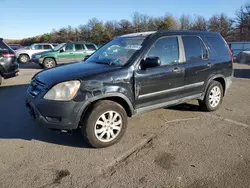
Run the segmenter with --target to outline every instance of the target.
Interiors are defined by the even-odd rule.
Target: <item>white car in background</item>
[[[28,47],[20,49],[15,51],[16,56],[18,59],[20,63],[28,63],[31,58],[33,54],[42,52],[47,51],[53,50],[54,46],[52,44],[48,43],[35,43]]]

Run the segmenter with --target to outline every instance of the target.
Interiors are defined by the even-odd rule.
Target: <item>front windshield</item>
[[[121,37],[114,39],[105,45],[95,52],[92,56],[87,59],[87,62],[100,63],[109,64],[122,65],[120,66],[125,65],[135,52],[139,50],[142,46],[141,47],[143,40],[144,42],[145,37]]]
[[[57,51],[65,45],[67,43],[62,43],[58,45],[52,50]]]

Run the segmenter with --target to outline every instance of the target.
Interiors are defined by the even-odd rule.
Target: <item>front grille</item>
[[[38,96],[41,92],[42,91],[46,88],[46,84],[36,79],[33,79],[30,84],[28,88],[28,93],[33,97],[34,97]]]

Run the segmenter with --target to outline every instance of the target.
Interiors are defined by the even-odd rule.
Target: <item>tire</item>
[[[115,102],[107,100],[96,102],[93,106],[88,112],[81,123],[81,131],[84,139],[91,147],[98,148],[102,148],[110,146],[114,144],[120,140],[124,134],[127,127],[127,114],[124,108],[119,104]],[[110,115],[112,115],[111,117],[115,118],[116,116],[116,119],[110,121]],[[111,132],[113,132],[113,139],[112,137]],[[105,119],[107,123],[103,123],[105,122]],[[114,124],[116,123],[117,125]]]
[[[50,69],[48,68],[52,68],[56,66],[56,61],[52,58],[45,58],[43,61],[43,68]]]
[[[20,63],[27,64],[29,62],[30,58],[27,54],[23,54],[19,55],[18,59]]]
[[[206,92],[205,97],[203,101],[199,100],[199,104],[202,110],[210,112],[213,111],[217,110],[221,104],[223,100],[223,95],[224,91],[222,86],[220,82],[216,81],[212,81],[209,86]]]
[[[0,73],[0,86],[2,83],[3,78],[2,77]]]

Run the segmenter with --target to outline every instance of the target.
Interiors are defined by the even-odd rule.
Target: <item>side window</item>
[[[65,48],[65,51],[73,51],[73,43],[68,43]]]
[[[175,64],[179,62],[179,53],[178,38],[176,37],[164,37],[166,38],[161,38],[156,41],[152,46],[147,55],[147,57],[159,57],[162,65],[166,65]]]
[[[191,61],[205,59],[208,57],[208,53],[206,48],[202,41],[198,37],[194,36],[183,36],[182,38],[185,51],[186,61]]]
[[[51,49],[53,48],[49,45],[43,45],[44,49]]]
[[[224,40],[223,39],[223,38],[218,35],[216,36],[207,36],[206,38],[211,45],[215,50],[219,56],[230,55],[230,52],[228,46]],[[236,44],[231,44],[231,49],[233,50],[235,46],[234,45]],[[243,49],[243,45],[242,43],[242,47]]]
[[[75,50],[78,51],[83,51],[84,49],[82,44],[75,44]]]
[[[89,50],[94,50],[95,52],[96,48],[93,44],[85,44],[85,45],[88,51]]]
[[[35,44],[34,49],[39,50],[43,49],[43,46],[41,45],[36,45]]]

